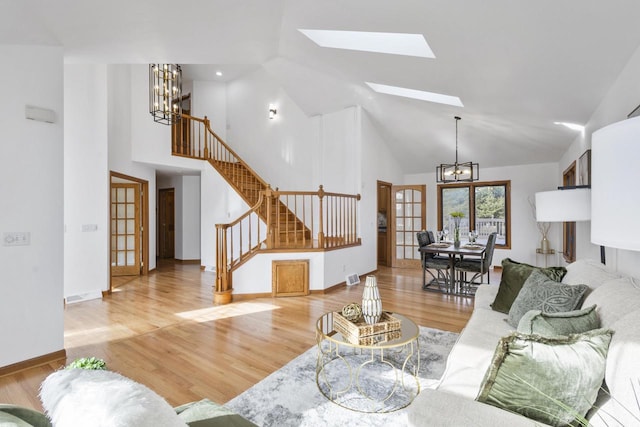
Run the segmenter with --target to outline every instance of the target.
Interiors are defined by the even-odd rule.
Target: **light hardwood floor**
[[[350,302],[356,302],[361,298],[362,285],[350,287],[342,286],[325,294],[314,294],[305,297],[265,298],[235,302],[224,306],[212,306],[213,273],[200,271],[199,266],[163,262],[150,274],[127,282],[103,299],[68,305],[65,309],[65,344],[67,359],[0,377],[0,403],[13,403],[41,410],[38,392],[40,383],[50,373],[78,357],[93,356],[105,359],[109,368],[146,385],[164,397],[172,405],[208,398],[219,403],[224,403],[247,389],[315,344],[315,320],[325,312],[338,309]],[[468,298],[421,291],[422,274],[420,270],[383,268],[376,273],[385,310],[403,313],[420,325],[457,332],[464,327],[472,311],[473,301]],[[491,283],[499,283],[499,274],[493,273]]]

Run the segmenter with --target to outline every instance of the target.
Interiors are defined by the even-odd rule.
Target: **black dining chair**
[[[441,287],[448,287],[450,262],[448,257],[443,257],[436,254],[426,253],[420,251],[423,274],[423,289],[427,289],[431,285],[435,284]],[[432,231],[421,231],[416,234],[419,248],[436,242]],[[428,283],[426,281],[426,275],[427,271],[432,276],[432,280]],[[437,276],[430,270],[436,270]]]
[[[455,267],[456,271],[460,274],[461,284],[466,293],[471,293],[472,288],[482,283],[482,277],[487,273],[487,283],[490,283],[490,269],[494,251],[497,233],[493,232],[488,237],[484,254],[482,258],[465,258],[456,262]],[[467,273],[475,273],[468,282],[466,278]],[[475,282],[478,278],[481,280],[477,283]]]

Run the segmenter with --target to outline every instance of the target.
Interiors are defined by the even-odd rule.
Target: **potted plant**
[[[106,370],[106,363],[104,360],[94,357],[84,357],[75,360],[65,367],[68,369],[76,369],[99,370]]]

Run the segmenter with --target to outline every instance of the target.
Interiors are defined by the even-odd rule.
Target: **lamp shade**
[[[585,221],[591,219],[591,192],[589,188],[577,188],[570,189],[541,192],[535,194],[536,206],[536,220],[539,222],[562,222]]]
[[[591,240],[593,244],[628,250],[640,250],[640,229],[637,225],[637,219],[640,212],[640,197],[636,188],[640,180],[640,116],[609,125],[593,133],[592,140],[592,207]]]

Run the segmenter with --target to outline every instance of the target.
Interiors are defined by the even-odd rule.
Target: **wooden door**
[[[566,262],[570,263],[575,261],[576,244],[575,240],[576,234],[576,222],[563,222],[563,256]],[[574,161],[563,173],[563,186],[572,186],[576,185],[576,162]]]
[[[173,188],[169,189],[159,189],[158,212],[158,243],[159,249],[158,256],[161,258],[174,258],[175,254],[175,192]]]
[[[418,245],[416,233],[426,229],[426,185],[404,185],[404,186],[392,186],[392,200],[393,204],[392,213],[392,222],[393,228],[391,235],[393,240],[392,247],[392,267],[420,267],[420,255],[418,251]]]
[[[139,275],[141,271],[140,230],[140,211],[141,199],[140,184],[111,183],[111,276]]]
[[[377,219],[378,239],[377,243],[378,255],[378,265],[391,266],[391,251],[389,234],[391,229],[390,224],[391,208],[390,201],[392,184],[387,182],[377,181]]]

